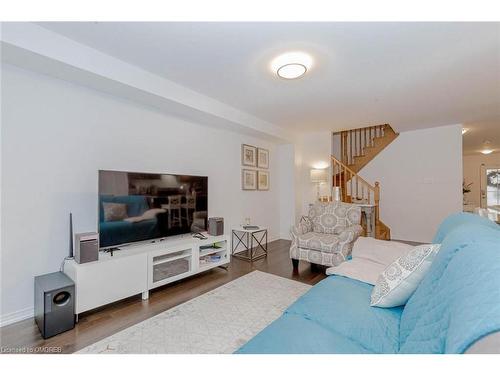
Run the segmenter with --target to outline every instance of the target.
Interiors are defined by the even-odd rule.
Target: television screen
[[[99,175],[99,225],[100,248],[104,249],[135,242],[150,240],[186,233],[205,231],[207,227],[207,190],[208,177],[166,174],[138,173],[100,170]]]

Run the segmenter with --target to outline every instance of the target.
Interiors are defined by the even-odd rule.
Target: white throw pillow
[[[394,307],[404,305],[415,291],[429,269],[432,262],[440,248],[440,244],[427,244],[418,246],[400,257],[388,266],[380,275],[372,291],[371,298],[371,306],[384,307]]]

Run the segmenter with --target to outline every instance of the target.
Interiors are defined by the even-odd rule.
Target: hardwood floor
[[[150,300],[143,301],[139,295],[100,308],[80,315],[80,320],[74,329],[45,340],[41,336],[33,319],[25,320],[0,329],[0,345],[5,353],[5,348],[11,349],[20,348],[39,348],[36,350],[53,347],[61,348],[57,352],[68,353],[75,352],[108,336],[184,302],[222,285],[254,270],[258,270],[310,284],[314,284],[325,278],[324,268],[319,266],[312,268],[308,262],[300,262],[299,271],[294,274],[289,256],[290,241],[284,240],[278,240],[269,243],[268,257],[256,261],[252,263],[239,259],[233,258],[227,270],[217,268],[195,276],[156,289],[150,292]]]

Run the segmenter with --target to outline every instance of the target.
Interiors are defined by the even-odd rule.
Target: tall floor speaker
[[[75,286],[73,281],[62,272],[57,272],[35,277],[35,320],[43,338],[47,338],[68,330],[74,328],[75,321],[74,316]]]

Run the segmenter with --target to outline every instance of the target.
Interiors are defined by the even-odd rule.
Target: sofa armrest
[[[348,243],[356,241],[357,238],[362,234],[363,230],[361,225],[357,224],[346,227],[346,228],[338,235],[340,243]]]
[[[496,332],[489,334],[478,340],[468,348],[465,352],[465,354],[500,354],[500,332]]]

